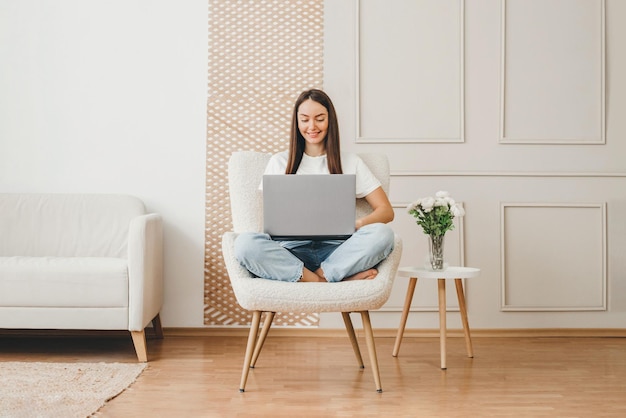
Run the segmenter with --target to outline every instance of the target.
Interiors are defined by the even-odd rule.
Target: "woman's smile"
[[[319,103],[309,99],[301,103],[298,109],[298,128],[301,134],[306,141],[311,144],[320,144],[325,140],[328,128],[328,113],[326,108]]]

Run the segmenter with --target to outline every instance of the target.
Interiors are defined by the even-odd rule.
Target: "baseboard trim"
[[[62,329],[0,329],[0,337],[8,337],[33,338],[44,337],[97,338],[129,338],[131,334],[128,330],[84,330]],[[150,339],[157,338],[152,326],[145,329],[146,338]]]
[[[618,328],[594,329],[566,328],[547,328],[545,329],[471,329],[471,336],[475,338],[487,337],[492,338],[556,338],[583,338],[587,337],[622,338],[626,337],[626,329]],[[129,338],[130,332],[122,330],[46,330],[14,329],[0,329],[0,337],[109,337],[107,338],[118,337]],[[164,338],[171,337],[247,337],[250,329],[246,327],[163,327]],[[274,326],[270,332],[271,337],[346,337],[346,329],[339,328],[333,329],[284,327]],[[405,329],[404,338],[439,338],[439,329]],[[373,330],[376,338],[396,338],[397,329],[382,328]],[[456,337],[463,338],[464,334],[462,329],[448,329],[447,336],[452,338]],[[146,330],[146,337],[150,339],[155,338],[154,331],[149,326]],[[363,329],[354,329],[359,337],[364,337]]]
[[[592,337],[621,338],[626,337],[626,329],[619,328],[599,329],[551,328],[547,329],[471,329],[471,336],[476,338],[487,337],[491,338],[568,337]],[[163,328],[165,337],[247,337],[250,329],[243,327],[231,327],[183,328]],[[345,337],[347,332],[343,329],[297,328],[291,327],[273,327],[269,334],[274,337]],[[406,329],[403,337],[412,338],[428,338],[439,337],[439,329]],[[383,328],[385,329],[374,329],[374,333],[377,338],[396,338],[397,329]],[[450,329],[446,332],[448,337],[464,337],[463,329]],[[355,329],[357,335],[363,336],[362,329]]]

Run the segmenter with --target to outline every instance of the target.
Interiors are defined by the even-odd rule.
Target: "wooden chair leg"
[[[259,330],[260,320],[262,312],[260,311],[254,311],[250,328],[244,362],[241,379],[239,391],[244,393],[246,383],[250,368],[252,358],[254,350],[256,344],[257,336]]]
[[[356,336],[349,312],[341,312],[346,329],[354,351],[358,363],[360,368],[363,369],[364,365]]]
[[[417,277],[411,277],[409,281],[407,292],[405,298],[405,302],[402,314],[393,349],[392,356],[397,357],[399,352],[400,347],[405,329],[414,293],[416,286],[417,281]]]
[[[162,326],[160,318],[160,314],[158,314],[153,318],[152,323],[156,338],[160,339],[164,338]]]
[[[276,312],[267,312],[265,318],[264,324],[260,334],[257,340],[254,352],[252,358],[250,366],[252,368],[254,368],[257,360],[263,347],[265,341],[273,321]]]
[[[371,362],[372,371],[373,373],[377,391],[378,393],[382,393],[382,389],[379,370],[376,351],[373,333],[370,320],[369,313],[368,311],[362,311],[361,313],[363,325],[364,330],[370,358]]]
[[[139,362],[147,362],[147,350],[146,339],[144,330],[140,331],[131,331],[131,334],[137,356]]]

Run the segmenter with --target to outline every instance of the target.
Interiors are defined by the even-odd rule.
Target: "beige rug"
[[[45,417],[82,418],[90,416],[103,406],[105,402],[115,397],[131,385],[146,367],[145,363],[59,363],[29,362],[0,362],[0,417]]]

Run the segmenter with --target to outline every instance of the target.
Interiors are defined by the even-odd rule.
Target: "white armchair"
[[[357,340],[350,317],[350,312],[360,312],[362,320],[377,392],[382,392],[374,339],[368,311],[379,308],[388,300],[400,260],[403,243],[396,234],[394,250],[378,267],[379,273],[374,280],[353,281],[334,283],[291,283],[256,278],[238,263],[234,255],[234,242],[238,233],[246,231],[258,232],[262,231],[262,194],[258,188],[270,155],[254,152],[235,152],[229,160],[229,188],[234,231],[224,233],[222,243],[223,255],[234,293],[239,304],[245,309],[253,312],[239,391],[244,392],[249,370],[255,366],[276,312],[312,313],[327,312],[341,312],[360,368],[364,367]],[[389,170],[387,157],[375,154],[359,154],[387,192],[389,184]],[[357,216],[372,210],[364,199],[357,199]],[[267,312],[262,330],[259,334],[262,312]]]

